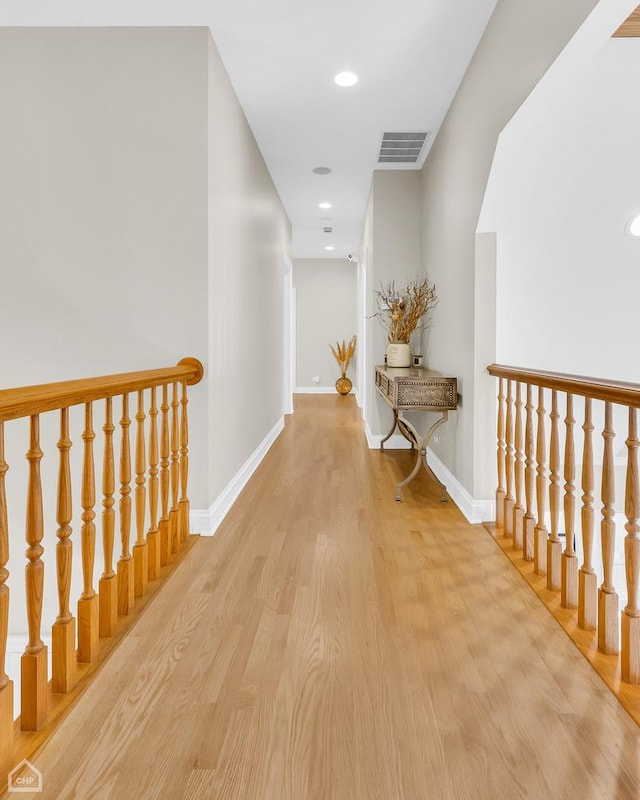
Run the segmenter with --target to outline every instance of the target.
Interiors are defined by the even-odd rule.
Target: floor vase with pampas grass
[[[344,339],[340,342],[336,342],[336,346],[329,345],[335,359],[341,369],[341,377],[337,380],[335,385],[336,389],[340,395],[348,395],[352,388],[352,382],[346,375],[349,365],[355,352],[356,342],[356,336],[353,336],[348,345]]]
[[[344,395],[349,394],[352,388],[352,381],[343,373],[340,378],[336,382],[335,387],[339,394]]]

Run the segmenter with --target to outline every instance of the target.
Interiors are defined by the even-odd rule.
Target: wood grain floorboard
[[[299,395],[296,410],[213,539],[200,539],[33,762],[43,773],[44,793],[22,797],[91,800],[510,800],[528,799],[625,800],[640,796],[640,730],[481,527],[467,524],[454,504],[439,504],[439,492],[423,475],[404,489],[404,503],[395,503],[395,482],[411,468],[410,453],[368,451],[353,397]]]

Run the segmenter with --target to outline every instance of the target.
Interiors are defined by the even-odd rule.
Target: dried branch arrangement
[[[438,304],[438,299],[435,284],[429,284],[427,277],[410,281],[402,290],[396,289],[394,281],[384,285],[376,292],[377,306],[378,310],[373,316],[378,317],[387,331],[389,342],[401,342],[408,343],[411,335],[416,329],[423,329],[426,325],[426,316]]]
[[[336,342],[335,348],[331,345],[329,345],[335,359],[341,369],[342,374],[345,375],[355,352],[357,338],[354,334],[348,345],[343,338],[342,342]]]

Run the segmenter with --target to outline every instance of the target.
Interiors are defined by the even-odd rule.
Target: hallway
[[[481,526],[469,526],[452,502],[443,507],[424,474],[405,489],[403,504],[393,500],[397,475],[408,471],[409,453],[369,451],[353,396],[298,395],[292,417],[214,538],[201,538],[34,761],[43,774],[43,794],[22,795],[61,800],[211,798],[238,800],[434,800],[438,798],[623,800],[637,797],[640,774],[640,731]]]

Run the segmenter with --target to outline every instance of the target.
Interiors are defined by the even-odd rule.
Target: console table
[[[446,486],[439,481],[429,466],[427,459],[427,447],[434,433],[448,418],[448,411],[457,409],[457,378],[445,377],[439,372],[422,368],[395,368],[377,365],[375,377],[376,389],[391,408],[394,414],[393,427],[380,443],[380,449],[384,451],[384,443],[391,437],[397,426],[403,435],[417,451],[416,463],[411,473],[396,486],[396,501],[402,500],[401,489],[414,479],[423,465],[431,477],[441,488],[441,501],[446,502]],[[421,435],[416,428],[405,416],[408,412],[440,412],[441,416]]]

